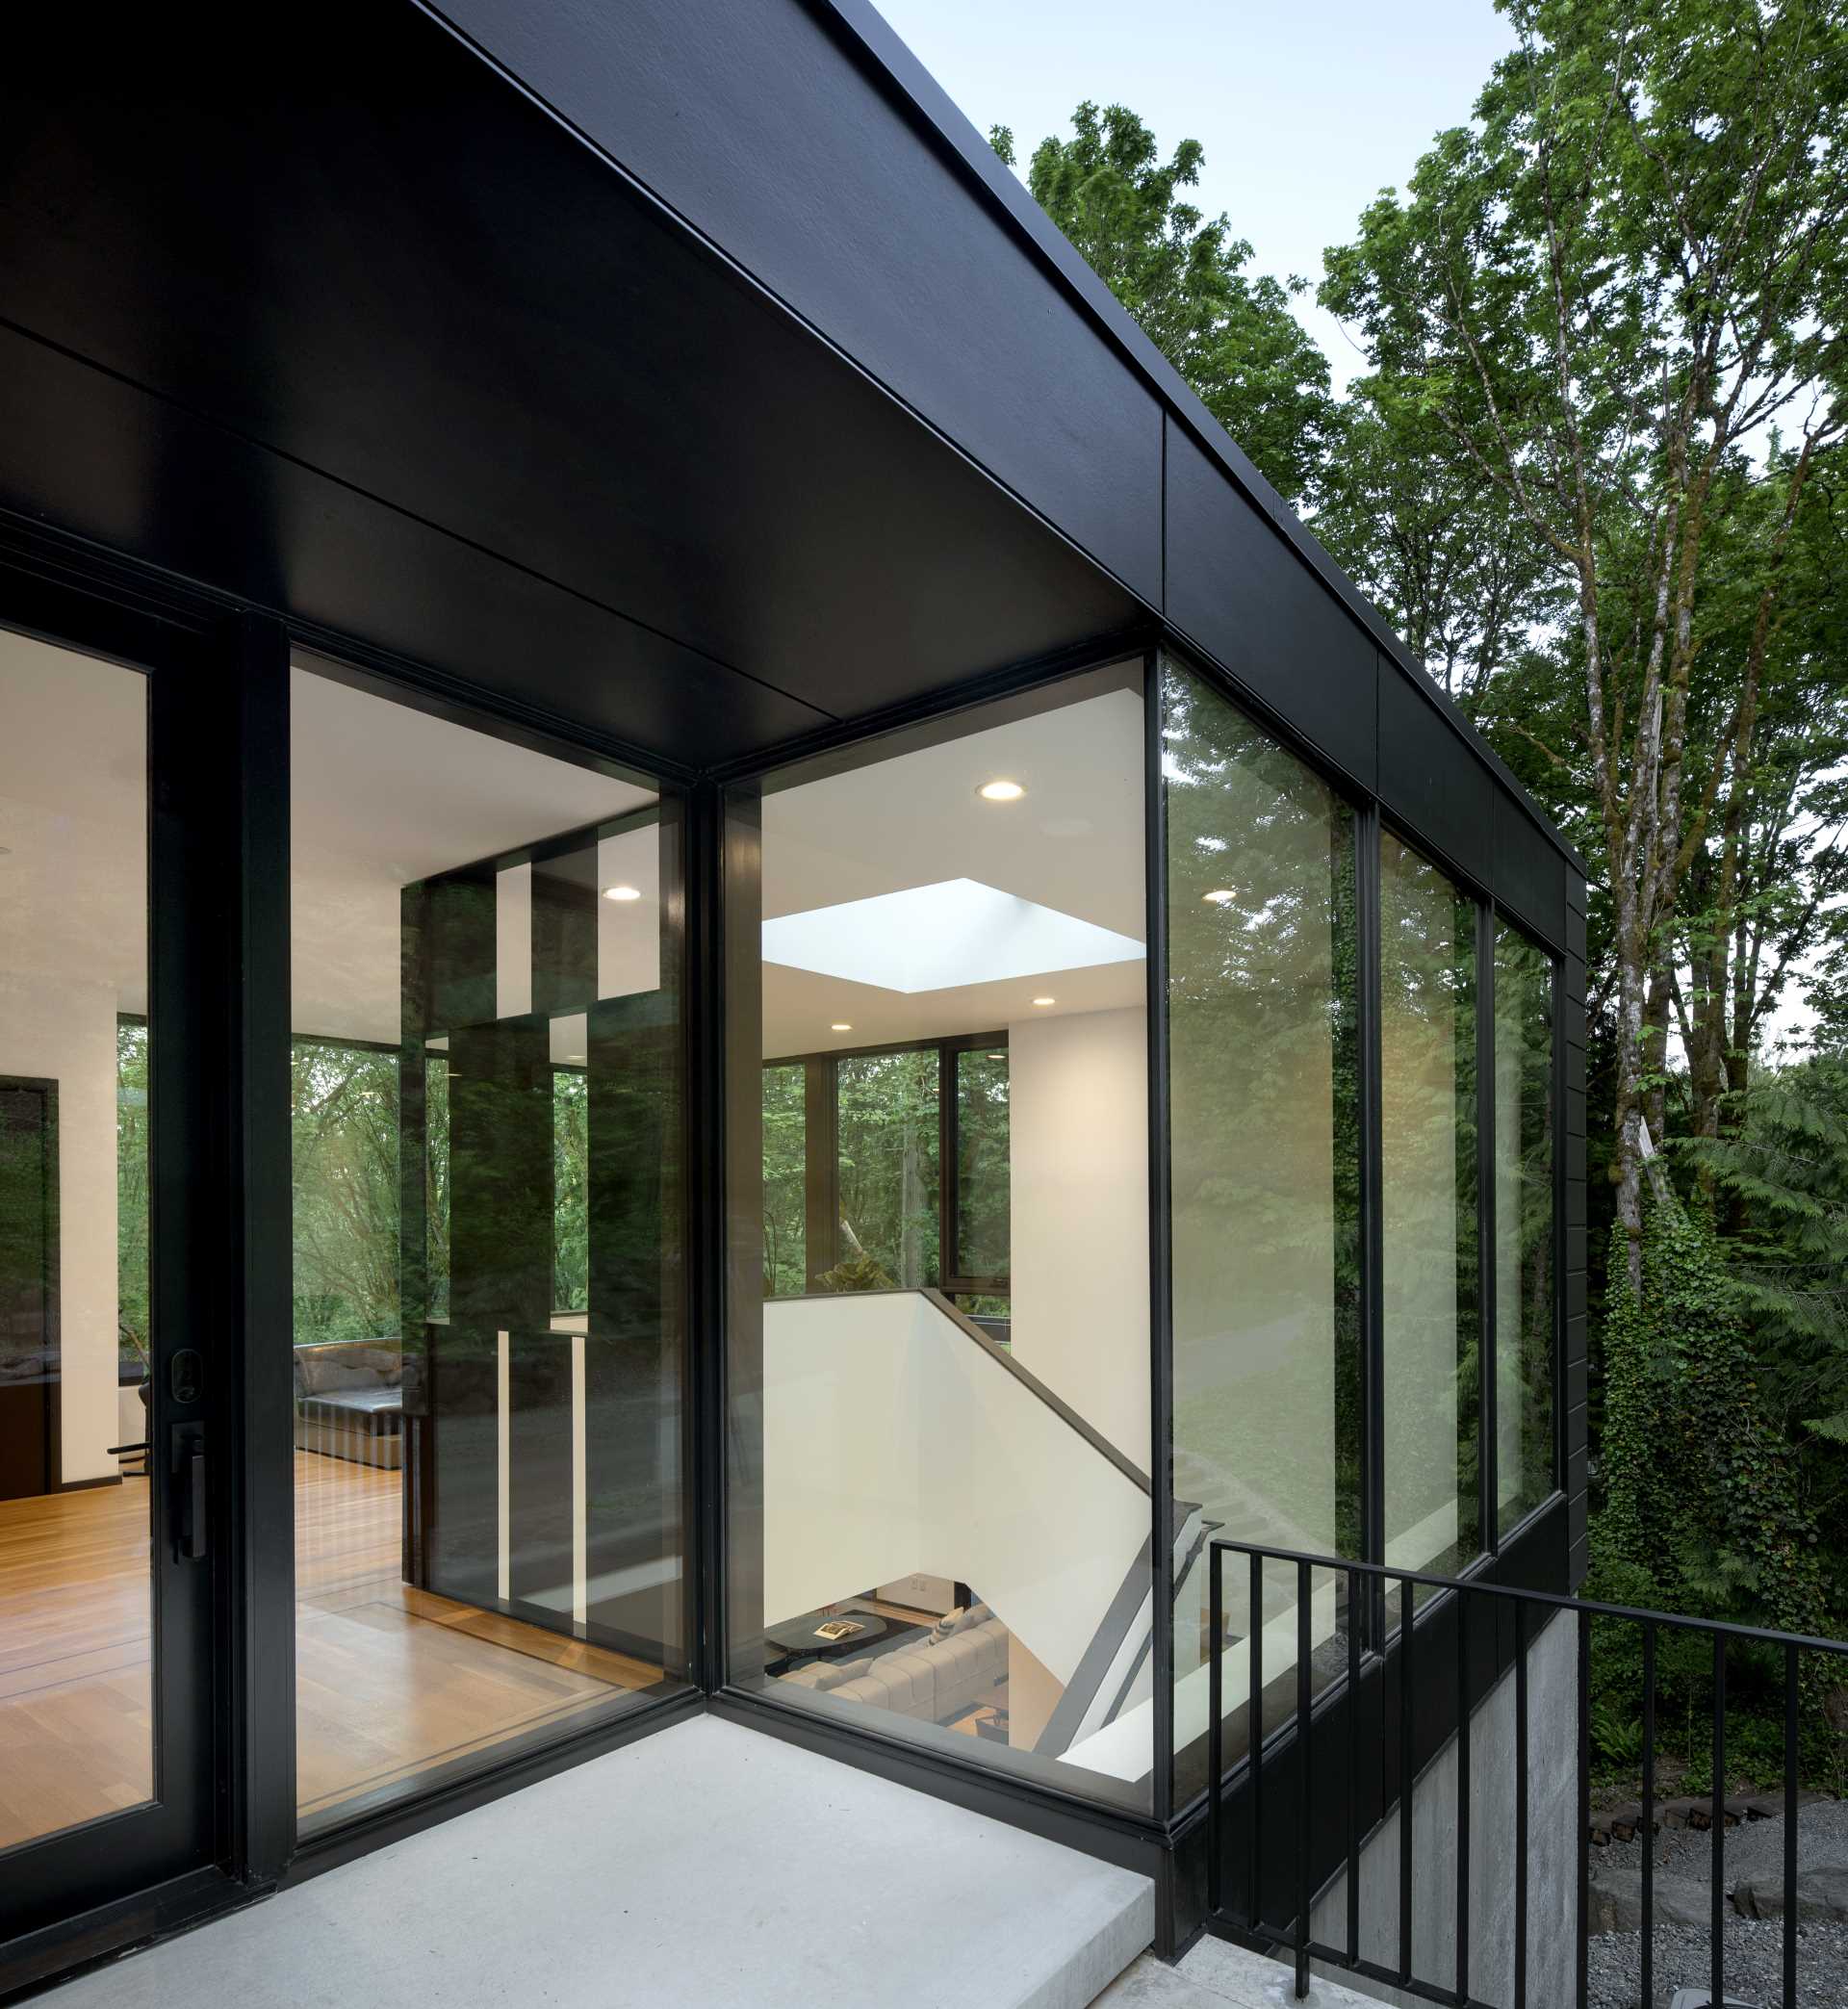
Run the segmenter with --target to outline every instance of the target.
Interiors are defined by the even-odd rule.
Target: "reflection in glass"
[[[1359,1554],[1360,1455],[1359,1171],[1355,844],[1350,811],[1327,786],[1202,681],[1171,662],[1163,671],[1163,761],[1167,797],[1168,1120],[1171,1157],[1174,1489],[1227,1536],[1312,1554]],[[1223,1683],[1230,1757],[1244,1733],[1249,1634],[1263,1624],[1265,1681],[1274,1713],[1293,1698],[1296,1630],[1294,1574],[1279,1569],[1262,1614],[1252,1614],[1244,1571],[1228,1567]],[[1208,1574],[1203,1554],[1183,1569],[1177,1588],[1174,1651],[1176,1805],[1203,1786],[1209,1654]],[[1311,1620],[1318,1663],[1345,1659],[1345,1589],[1319,1582]]]
[[[1146,992],[1141,667],[1074,680],[944,736],[874,743],[858,765],[777,776],[731,812],[760,835],[763,933],[758,1040],[733,1047],[733,1109],[761,1114],[761,1171],[734,1164],[728,1429],[732,1679],[789,1707],[901,1736],[961,1758],[1146,1812],[1153,1769]],[[1032,808],[990,805],[979,791],[997,776],[1022,778]]]
[[[637,785],[480,734],[300,668],[293,676],[295,1392],[298,1816],[303,1833],[321,1829],[664,1692],[687,1673],[681,1517],[683,1172],[677,809]]]
[[[1553,965],[1547,953],[1510,925],[1496,928],[1494,957],[1495,1087],[1494,1143],[1495,1295],[1498,1519],[1503,1533],[1548,1497],[1554,1487],[1553,1413],[1554,1308]]]
[[[1476,907],[1434,866],[1388,832],[1381,837],[1381,1048],[1385,1561],[1408,1568],[1451,1574],[1479,1552],[1478,1316]]]
[[[150,1301],[149,1193],[150,1058],[161,1035],[147,1025],[147,685],[140,674],[0,631],[0,1852],[143,1803],[155,1796],[152,1714],[155,1661],[148,1484],[143,1458],[112,1450],[148,1438],[145,1380],[156,1339]]]

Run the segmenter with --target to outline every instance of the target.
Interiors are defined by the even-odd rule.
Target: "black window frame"
[[[1009,1050],[1009,1034],[1004,1030],[847,1046],[764,1058],[762,1069],[799,1066],[805,1069],[804,1160],[805,1164],[804,1269],[809,1286],[840,1261],[838,1188],[839,1138],[838,1065],[841,1061],[916,1053],[937,1055],[938,1274],[933,1286],[946,1296],[1011,1296],[1011,1275],[985,1276],[962,1274],[959,1261],[961,1197],[959,1120],[956,1105],[956,1064],[962,1052]]]

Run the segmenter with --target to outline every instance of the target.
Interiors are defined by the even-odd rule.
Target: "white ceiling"
[[[1142,804],[1142,706],[1136,692],[1118,690],[766,795],[762,807],[765,917],[801,914],[965,878],[1141,942],[1146,940]],[[764,1051],[773,1056],[1002,1028],[1028,1017],[1137,1004],[1144,998],[1144,963],[1120,960],[936,990],[907,992],[769,963],[763,969]],[[1005,777],[1026,787],[1022,800],[998,805],[979,798],[982,785]],[[1050,1009],[1031,1004],[1040,994],[1057,998]]]
[[[1141,698],[1116,691],[766,795],[763,805],[764,914],[780,916],[964,878],[1142,942],[1144,939]],[[296,668],[292,679],[294,1022],[299,1031],[397,1042],[398,1031],[399,888],[424,876],[646,806],[654,796],[634,786],[441,720]],[[0,631],[0,967],[115,987],[121,1011],[145,1010],[146,904],[145,684],[137,673]],[[764,966],[764,1051],[771,1056],[999,1028],[1038,1015],[1032,997],[1052,994],[1057,1014],[1139,1003],[1144,966],[1135,959],[911,992],[775,965]],[[1012,805],[980,801],[978,787],[1001,776],[1020,782],[1028,792]]]
[[[292,676],[292,909],[295,1026],[301,1031],[398,1042],[400,887],[425,875],[648,805],[654,797],[642,788],[372,696],[298,668]],[[146,904],[145,684],[141,675],[0,630],[0,967],[114,986],[122,1011],[145,1010]]]

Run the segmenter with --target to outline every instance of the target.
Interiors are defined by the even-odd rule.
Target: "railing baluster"
[[[1311,1663],[1311,1568],[1307,1562],[1297,1563],[1297,1676],[1296,1725],[1298,1807],[1296,1928],[1296,1995],[1298,2001],[1307,1996],[1309,1985],[1309,1913],[1311,1879],[1310,1829],[1313,1804],[1310,1747],[1312,1709]]]
[[[1592,1613],[1581,1609],[1578,1615],[1578,1930],[1577,1942],[1576,1998],[1579,2009],[1589,2009],[1589,1849],[1590,1755],[1589,1699]]]
[[[1262,1921],[1261,1855],[1260,1843],[1262,1789],[1264,1580],[1262,1556],[1254,1552],[1249,1558],[1250,1631],[1247,1662],[1248,1689],[1247,1721],[1247,1763],[1249,1796],[1248,1921],[1255,1934]]]
[[[1643,1842],[1641,1931],[1641,1998],[1646,2003],[1654,2002],[1654,1868],[1655,1847],[1656,1627],[1651,1619],[1643,1627],[1643,1776],[1642,1814]]]
[[[1399,1613],[1399,1979],[1408,1982],[1412,1976],[1413,1789],[1415,1766],[1412,1671],[1413,1618],[1411,1586],[1401,1579]]]
[[[1358,1573],[1350,1569],[1348,1576],[1348,1810],[1347,1920],[1349,1963],[1357,1963],[1360,1957],[1359,1937],[1360,1894],[1358,1790],[1360,1749],[1359,1729],[1361,1606],[1357,1596],[1360,1585],[1356,1581]]]
[[[1527,1883],[1528,1879],[1527,1814],[1528,1802],[1528,1703],[1526,1603],[1517,1601],[1515,1607],[1516,1660],[1515,1664],[1516,1728],[1515,1775],[1515,1846],[1516,1879],[1514,1913],[1513,1991],[1512,2009],[1527,2009]]]
[[[1713,1736],[1712,1746],[1710,1914],[1711,1954],[1711,2002],[1717,2005],[1725,2000],[1725,1965],[1724,1918],[1727,1896],[1724,1887],[1724,1810],[1726,1776],[1726,1670],[1725,1635],[1713,1633]]]
[[[1219,1916],[1222,1905],[1222,1792],[1223,1771],[1222,1668],[1224,1626],[1222,1551],[1217,1544],[1209,1545],[1209,1600],[1208,1851],[1208,1915]]]
[[[1785,1647],[1785,1708],[1783,1859],[1784,1888],[1783,1970],[1784,2009],[1797,2009],[1797,1930],[1796,1883],[1798,1871],[1798,1780],[1800,1761],[1800,1651],[1793,1642]]]
[[[1664,1629],[1710,1641],[1712,1680],[1709,1997],[1726,2000],[1728,1649],[1732,1639],[1782,1649],[1784,1681],[1783,2009],[1799,2002],[1797,1907],[1803,1654],[1821,1654],[1830,1667],[1848,1665],[1848,1640],[1816,1638],[1371,1563],[1231,1542],[1211,1544],[1208,1760],[1212,1788],[1207,1821],[1207,1927],[1241,1944],[1256,1943],[1294,1962],[1296,2000],[1306,1999],[1315,1958],[1455,2009],[1474,2009],[1473,1976],[1487,1972],[1493,1990],[1504,1957],[1513,1970],[1511,2009],[1527,2009],[1532,1911],[1530,1823],[1534,1764],[1531,1649],[1535,1625],[1570,1611],[1576,1628],[1578,1859],[1577,2005],[1589,2009],[1591,1662],[1595,1625],[1636,1625],[1642,1630],[1642,1896],[1640,1979],[1644,2002],[1654,2000],[1659,1704]],[[1441,1727],[1419,1720],[1416,1589],[1453,1594],[1456,1764],[1455,1972],[1421,1978],[1414,1973],[1415,1789],[1420,1735]],[[1486,1910],[1475,1901],[1473,1696],[1475,1636],[1484,1596],[1490,1600],[1497,1670],[1502,1638],[1498,1600],[1513,1605],[1515,1832],[1511,1952],[1472,1944]],[[1264,1627],[1270,1568],[1281,1602],[1291,1571],[1296,1591],[1296,1767],[1284,1783],[1296,1807],[1296,1863],[1269,1865],[1264,1848]],[[1250,1572],[1247,1915],[1229,1909],[1229,1849],[1224,1799],[1224,1552],[1245,1555]],[[1338,1613],[1344,1584],[1347,1598],[1346,1835],[1334,1848],[1315,1792],[1334,1790],[1314,1758],[1316,1572],[1325,1573]],[[1398,1968],[1383,1947],[1363,1953],[1360,1922],[1361,1832],[1374,1815],[1374,1764],[1382,1808],[1397,1796],[1399,1820]],[[1315,1933],[1312,1913],[1317,1880],[1344,1860],[1348,1884],[1346,1952]],[[1373,1638],[1384,1647],[1377,1671],[1378,1719],[1362,1732],[1363,1682]],[[1399,1598],[1399,1653],[1374,1627]],[[1266,1924],[1264,1907],[1288,1901],[1294,1887],[1293,1922]],[[1396,1741],[1388,1726],[1395,1707],[1399,1717]],[[1542,1921],[1543,1945],[1553,1937],[1551,1919]]]
[[[1456,1867],[1455,1994],[1457,2005],[1468,2005],[1470,1971],[1471,1735],[1468,1689],[1468,1612],[1466,1592],[1460,1584],[1453,1602],[1456,1630],[1455,1670],[1457,1704]]]

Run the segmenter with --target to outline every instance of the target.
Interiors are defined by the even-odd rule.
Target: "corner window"
[[[1170,1151],[1175,1519],[1174,1726],[1177,1806],[1204,1784],[1210,1655],[1207,1533],[1323,1556],[1359,1554],[1362,1438],[1357,879],[1353,814],[1337,794],[1203,680],[1170,661],[1163,674],[1163,760],[1167,825],[1168,1125]],[[1227,1567],[1222,1698],[1229,1726],[1244,1735],[1251,1634],[1264,1630],[1263,1665],[1279,1721],[1292,1703],[1297,1634],[1294,1569],[1272,1571],[1261,1610],[1252,1610],[1247,1571]],[[1316,1586],[1311,1639],[1318,1650],[1344,1633],[1346,1585],[1323,1577]]]
[[[728,802],[727,925],[741,960],[755,932],[761,964],[730,987],[728,1457],[730,1680],[780,1705],[1140,1812],[1151,1808],[1156,1762],[1151,1528],[1143,671],[1140,661],[1083,676],[734,788]]]

